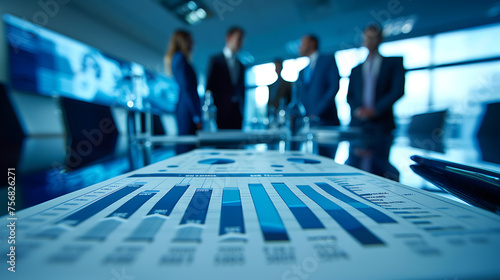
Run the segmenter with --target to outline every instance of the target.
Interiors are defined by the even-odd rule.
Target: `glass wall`
[[[449,108],[455,110],[459,110],[467,107],[474,106],[478,103],[482,103],[499,98],[500,64],[500,60],[496,61],[461,65],[449,67],[437,68],[432,71],[432,79],[435,81],[432,86],[432,103],[434,107]]]

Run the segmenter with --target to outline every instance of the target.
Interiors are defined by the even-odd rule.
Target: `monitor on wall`
[[[118,59],[107,55],[95,48],[22,19],[5,13],[3,17],[9,53],[10,86],[14,90],[36,93],[48,96],[61,96],[103,105],[116,106],[127,106],[131,108],[142,110],[150,106],[154,112],[174,112],[178,98],[178,87],[173,79],[148,70],[139,64]]]

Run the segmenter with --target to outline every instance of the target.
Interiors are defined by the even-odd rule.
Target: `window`
[[[259,87],[248,88],[246,91],[244,119],[244,122],[248,124],[260,124],[264,123],[267,116],[267,104],[269,96],[269,91],[267,86],[257,86]]]
[[[253,87],[256,86],[265,86],[269,85],[273,83],[277,80],[277,76],[274,63],[266,63],[264,64],[256,65],[250,68],[246,72],[245,81],[247,86]]]
[[[430,92],[430,70],[420,70],[418,71],[411,71],[406,73],[405,88],[405,92],[404,96],[395,103],[394,108],[394,113],[397,118],[408,118],[416,114],[424,113],[428,111],[429,106]]]
[[[404,67],[407,69],[430,66],[431,62],[431,51],[430,47],[431,43],[431,40],[429,36],[420,37],[389,42],[381,44],[379,51],[384,56],[404,56]]]
[[[336,105],[338,110],[338,115],[341,125],[347,125],[350,123],[351,117],[350,115],[351,109],[348,103],[347,102],[347,94],[349,82],[349,78],[345,77],[344,77],[340,79],[340,81],[339,90],[335,98]]]
[[[436,35],[434,40],[434,64],[440,64],[453,63],[468,60],[495,57],[500,56],[500,24],[495,24],[486,26],[444,33]]]
[[[309,64],[309,58],[307,57],[298,57],[300,58],[284,60],[283,65],[283,70],[281,74],[282,77],[285,81],[294,82],[298,79],[299,72]]]
[[[500,98],[500,61],[493,61],[495,62],[480,63],[440,68],[433,70],[432,79],[435,81],[432,86],[432,103],[436,108],[441,109],[449,108],[454,112],[460,114],[466,114],[474,106],[478,104],[495,100]]]
[[[349,77],[352,69],[353,68],[364,61],[368,54],[367,48],[351,48],[353,49],[340,50],[335,53],[335,57],[339,71],[341,77]]]

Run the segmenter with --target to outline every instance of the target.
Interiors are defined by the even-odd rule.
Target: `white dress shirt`
[[[365,75],[368,70],[369,70],[370,63],[373,63],[372,70],[372,74],[374,79],[376,80],[378,77],[382,60],[382,57],[379,53],[372,55],[370,60],[370,56],[368,56],[362,66],[362,70]]]
[[[319,55],[318,51],[316,51],[312,53],[309,57],[310,61],[309,66],[311,70],[311,72],[315,70],[314,69],[316,65]]]
[[[377,83],[377,79],[379,74],[382,58],[377,52],[377,54],[369,55],[365,61],[362,66],[362,70],[364,83],[363,96],[363,106],[369,108],[374,109],[375,97],[376,92],[375,91]]]
[[[226,46],[223,50],[223,53],[226,59],[226,63],[227,63],[231,80],[232,84],[235,85],[237,84],[240,68],[239,70],[239,65],[236,60],[236,54],[232,51]]]

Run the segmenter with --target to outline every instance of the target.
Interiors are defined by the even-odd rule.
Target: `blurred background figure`
[[[297,87],[300,99],[303,104],[310,119],[312,125],[329,126],[336,126],[340,125],[335,102],[335,97],[339,89],[339,83],[340,77],[338,68],[335,59],[334,55],[319,55],[319,39],[314,35],[304,35],[301,40],[301,44],[299,48],[299,54],[302,56],[308,56],[310,60],[309,65],[300,71],[297,83]]]
[[[268,108],[269,112],[276,112],[281,105],[286,106],[290,102],[291,96],[292,86],[290,82],[284,80],[281,75],[281,71],[283,70],[283,61],[280,57],[274,60],[276,74],[277,74],[278,78],[273,84],[269,85],[269,95]]]
[[[238,52],[241,48],[243,43],[244,32],[242,28],[238,27],[231,27],[226,34],[226,43],[222,52],[214,56],[210,59],[209,66],[206,90],[212,91],[214,102],[217,109],[217,125],[219,129],[241,129],[242,127],[245,97],[245,70],[243,65],[236,56]]]
[[[387,134],[391,132],[395,127],[393,108],[394,103],[404,95],[405,73],[402,57],[382,57],[379,53],[378,49],[383,40],[382,29],[376,25],[370,25],[365,28],[363,35],[364,46],[368,49],[369,53],[365,62],[354,68],[351,72],[347,100],[351,108],[351,126],[355,126],[362,127],[366,132]]]
[[[167,72],[173,75],[179,86],[179,100],[177,106],[176,113],[179,135],[194,135],[197,129],[201,129],[201,108],[199,96],[197,90],[197,80],[196,75],[189,61],[192,52],[193,42],[191,35],[187,31],[181,30],[177,30],[171,37],[168,48],[164,58]]]

